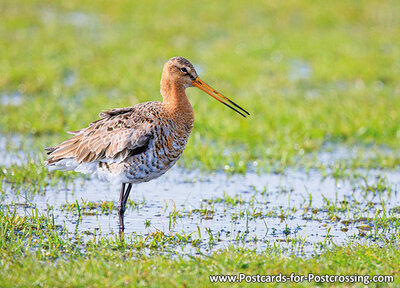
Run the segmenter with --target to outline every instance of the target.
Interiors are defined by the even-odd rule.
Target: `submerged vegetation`
[[[400,3],[394,0],[376,1],[306,1],[262,2],[236,1],[223,5],[214,1],[74,1],[17,0],[0,3],[0,197],[0,286],[94,287],[147,286],[210,286],[209,275],[226,274],[295,274],[395,275],[395,285],[400,285],[399,270],[400,203],[398,197],[400,182],[397,172],[400,162],[400,49]],[[66,138],[65,131],[79,129],[94,121],[102,110],[133,105],[145,101],[160,101],[159,86],[162,66],[169,57],[185,56],[194,63],[202,79],[250,111],[251,117],[243,119],[194,88],[187,91],[196,115],[195,126],[179,167],[154,184],[138,186],[128,202],[128,228],[124,236],[117,235],[116,204],[118,190],[72,172],[48,172],[43,165],[44,148]]]
[[[394,249],[382,248],[375,245],[339,248],[327,251],[318,257],[309,259],[295,258],[283,258],[267,250],[261,254],[245,248],[227,248],[209,257],[193,256],[188,257],[174,256],[173,252],[163,255],[145,255],[140,253],[140,243],[118,238],[107,239],[82,241],[78,239],[73,241],[63,235],[63,230],[44,217],[36,215],[20,217],[11,211],[7,212],[0,212],[0,247],[2,252],[0,278],[3,286],[47,286],[51,287],[102,286],[112,287],[133,286],[175,287],[182,286],[209,287],[209,275],[227,274],[236,276],[240,273],[268,275],[287,274],[295,273],[299,275],[317,274],[370,275],[398,275],[399,271],[399,246],[392,247]],[[157,234],[152,237],[159,243],[164,236]],[[76,249],[77,242],[83,245],[82,249]],[[360,282],[360,287],[368,283]],[[306,282],[301,284],[306,286],[310,284]],[[395,276],[395,284],[399,281]],[[287,283],[294,286],[299,284]]]

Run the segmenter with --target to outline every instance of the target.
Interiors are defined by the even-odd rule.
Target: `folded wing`
[[[153,137],[152,121],[142,117],[135,117],[135,106],[126,108],[113,109],[100,114],[101,119],[90,124],[89,127],[76,131],[69,132],[76,135],[56,146],[46,148],[49,159],[45,163],[49,166],[55,166],[64,159],[71,159],[77,164],[102,161],[109,163],[120,162],[131,156],[142,153],[148,148],[150,142]],[[141,118],[141,122],[136,120]]]

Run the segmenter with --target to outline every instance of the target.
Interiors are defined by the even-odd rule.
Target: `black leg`
[[[118,210],[120,212],[122,205],[122,203],[124,195],[125,187],[125,183],[122,183],[122,187],[121,188],[119,201]]]
[[[124,211],[125,212],[127,200],[128,200],[129,196],[132,186],[131,182],[130,184],[129,182],[128,186],[125,191],[122,204]]]
[[[118,210],[119,220],[120,232],[123,232],[124,228],[124,221],[123,216],[124,212],[122,206],[124,195],[125,187],[125,183],[122,183],[122,187],[121,188],[119,201]]]
[[[121,234],[124,230],[124,213],[126,209],[126,204],[129,197],[130,192],[133,184],[129,183],[125,190],[126,183],[123,183],[121,189],[118,208],[119,222],[120,228],[120,232]]]

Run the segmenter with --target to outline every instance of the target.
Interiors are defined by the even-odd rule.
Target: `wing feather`
[[[100,113],[101,119],[91,123],[87,128],[71,132],[74,136],[58,145],[53,147],[45,148],[50,158],[46,161],[46,165],[52,165],[63,159],[70,158],[79,163],[105,160],[110,161],[121,161],[132,155],[141,153],[147,149],[150,141],[154,136],[153,120],[147,121],[149,117],[153,117],[151,113],[142,114],[144,109],[137,109],[139,104],[132,107],[113,109]],[[142,104],[155,103],[157,102],[148,102]]]

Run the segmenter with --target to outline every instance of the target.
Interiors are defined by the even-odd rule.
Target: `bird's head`
[[[196,87],[205,92],[228,107],[235,111],[244,117],[250,114],[245,110],[235,103],[208,85],[200,79],[193,65],[186,59],[182,57],[173,57],[166,62],[163,69],[162,82],[165,81],[171,82],[178,86],[181,86],[185,88],[190,87]]]

